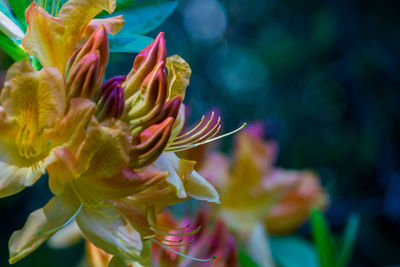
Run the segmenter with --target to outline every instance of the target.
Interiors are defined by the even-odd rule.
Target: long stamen
[[[43,9],[46,10],[47,2],[47,0],[45,0],[44,6]]]
[[[170,247],[184,247],[192,244],[195,240],[193,239],[188,242],[180,244],[167,244],[163,243],[157,239],[153,238],[153,240],[157,240],[158,241],[164,245]]]
[[[169,240],[164,238],[158,237],[154,237],[158,239],[156,240],[167,242],[175,243],[179,243],[183,241],[183,238],[182,238],[178,240]]]
[[[41,235],[46,235],[54,233],[63,228],[74,220],[77,215],[79,214],[82,209],[83,205],[83,202],[79,207],[77,211],[62,225],[58,227],[48,231],[39,231],[38,234]]]
[[[170,228],[159,225],[158,225],[153,224],[149,225],[156,229],[162,230],[173,231],[177,231],[184,230],[188,229],[191,225],[192,224],[189,224],[182,228]]]
[[[201,225],[194,230],[189,232],[179,233],[172,233],[166,232],[156,229],[152,227],[150,227],[155,233],[166,236],[187,236],[197,234],[201,229]]]
[[[193,257],[190,256],[179,252],[169,247],[154,239],[152,239],[153,241],[154,242],[158,244],[168,250],[176,254],[189,259],[200,262],[207,262],[215,259],[216,257],[217,256],[213,256],[211,257],[206,259],[202,259]]]
[[[213,111],[210,118],[204,127],[196,133],[192,135],[187,138],[183,139],[181,139],[181,137],[176,138],[182,140],[172,142],[172,145],[177,145],[192,141],[194,139],[204,133],[207,129],[212,121],[214,117],[214,113]],[[219,122],[218,120],[218,122],[217,125]]]
[[[243,129],[248,124],[244,123],[240,126],[240,127],[228,133],[215,137],[214,138],[215,134],[212,135],[212,137],[206,139],[206,140],[199,142],[197,140],[193,142],[188,144],[178,145],[173,145],[173,144],[166,149],[166,151],[171,152],[178,152],[193,148],[198,146],[206,144],[217,140],[233,134]],[[218,129],[217,129],[218,131],[220,130]]]

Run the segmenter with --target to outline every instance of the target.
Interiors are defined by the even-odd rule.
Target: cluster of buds
[[[92,34],[88,41],[76,50],[72,55],[69,61],[66,71],[66,85],[65,89],[68,100],[69,99],[77,97],[92,98],[96,96],[102,80],[104,76],[109,57],[109,47],[106,29],[102,25]]]

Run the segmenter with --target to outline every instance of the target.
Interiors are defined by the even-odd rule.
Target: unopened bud
[[[166,56],[166,45],[164,37],[164,33],[159,33],[155,40],[138,54],[134,60],[133,67],[130,73],[128,74],[127,79],[123,86],[125,90],[125,94],[127,99],[132,96],[135,92],[139,91],[144,80],[149,74],[160,62],[164,62],[164,66],[165,68]]]
[[[124,95],[124,91],[121,85],[121,83],[125,80],[125,76],[116,76],[106,81],[101,87],[99,91],[99,95],[97,103],[97,107],[96,116],[99,121],[102,121],[108,118],[114,118],[118,119],[122,116],[124,109],[125,102]]]
[[[76,50],[70,58],[66,71],[66,93],[69,98],[76,97],[84,97],[91,98],[97,95],[99,87],[104,76],[105,71],[109,56],[109,48],[107,34],[104,26],[101,26],[92,34],[88,41]]]

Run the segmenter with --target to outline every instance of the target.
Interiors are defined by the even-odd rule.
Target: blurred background
[[[190,120],[194,122],[212,108],[221,111],[225,133],[237,127],[243,122],[262,121],[266,126],[266,138],[279,139],[280,151],[277,165],[286,168],[312,168],[320,175],[324,186],[330,195],[330,206],[326,214],[334,232],[342,232],[347,218],[352,212],[358,212],[362,219],[351,266],[400,266],[400,116],[400,77],[399,73],[400,43],[398,12],[400,5],[398,1],[358,0],[307,0],[181,0],[177,9],[167,21],[148,35],[154,38],[160,30],[166,33],[168,55],[178,54],[191,64],[193,72],[185,103],[190,107]],[[0,266],[8,266],[8,238],[15,229],[22,227],[27,215],[47,202],[50,197],[45,178],[17,195],[0,200]],[[57,250],[44,246],[14,266],[75,266],[83,253],[83,243],[73,248]],[[107,77],[130,71],[135,54],[116,54],[111,57]],[[4,71],[12,61],[4,54],[0,54],[0,67]],[[225,138],[221,148],[227,153],[231,147],[232,138]],[[309,227],[306,223],[299,231],[309,237]]]

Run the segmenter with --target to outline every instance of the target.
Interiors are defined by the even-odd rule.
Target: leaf
[[[128,6],[126,9],[120,10],[113,13],[112,16],[123,15],[126,22],[125,27],[129,27],[129,32],[136,34],[144,34],[149,32],[157,27],[163,23],[172,13],[178,5],[178,1],[154,0],[149,1],[136,1]],[[101,17],[110,17],[108,15]]]
[[[17,25],[20,26],[19,22],[18,21],[12,13],[8,5],[2,0],[0,0],[0,11],[2,12],[9,18]]]
[[[340,267],[344,267],[348,266],[352,254],[358,231],[360,223],[360,219],[358,214],[352,214],[348,220],[346,227],[344,232],[343,241],[340,252],[339,253],[338,262],[338,266]]]
[[[318,252],[321,267],[336,267],[335,255],[334,246],[334,240],[329,227],[321,211],[316,209],[312,211],[311,216],[312,235]]]
[[[240,266],[245,267],[258,267],[258,266],[246,252],[242,250],[240,250],[239,253],[239,260]]]
[[[131,34],[129,37],[122,35],[122,36],[118,34],[115,36],[110,36],[109,39],[110,48],[110,52],[122,52],[135,53],[139,52],[153,41],[154,40],[150,38],[145,36],[135,34]]]
[[[24,31],[26,31],[27,27],[27,25],[25,21],[25,11],[31,2],[28,0],[8,0],[8,2],[15,15],[18,20]]]
[[[131,3],[135,1],[136,0],[117,0],[116,6],[116,10],[120,10],[125,8],[129,6]]]
[[[2,12],[0,10],[0,30],[8,36],[8,37],[17,39],[21,40],[23,39],[25,34],[24,33],[14,21],[8,17]]]
[[[28,58],[28,57],[24,50],[17,45],[14,41],[4,34],[5,33],[0,32],[0,45],[3,50],[15,61],[20,61],[25,59]]]
[[[303,239],[298,237],[292,236],[288,236],[286,237],[270,237],[270,244],[272,255],[275,260],[279,266],[284,267],[301,267],[305,266],[310,267],[318,267],[318,257],[314,248],[310,243]],[[288,256],[288,252],[290,252],[290,256]]]

